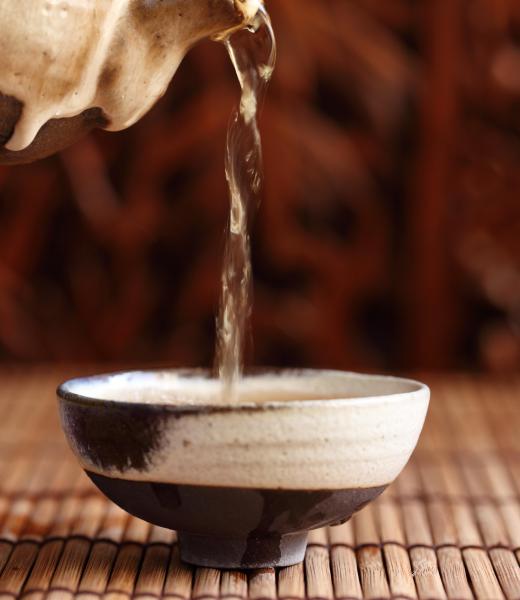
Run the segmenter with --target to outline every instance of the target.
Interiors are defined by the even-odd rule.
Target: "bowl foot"
[[[303,561],[307,544],[307,532],[281,535],[259,536],[250,536],[245,539],[223,538],[178,532],[182,560],[191,564],[206,567],[233,569],[248,569],[274,567],[284,567],[296,564]]]

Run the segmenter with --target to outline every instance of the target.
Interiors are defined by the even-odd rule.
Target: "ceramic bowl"
[[[343,522],[380,494],[394,480],[406,464],[417,443],[428,409],[429,391],[425,385],[411,380],[334,371],[287,371],[246,376],[239,385],[238,401],[231,403],[223,399],[219,381],[199,371],[160,371],[118,373],[71,380],[57,389],[62,425],[71,447],[88,476],[105,495],[128,512],[157,525],[177,530],[183,559],[196,565],[226,568],[253,568],[292,565],[304,559],[308,530]]]

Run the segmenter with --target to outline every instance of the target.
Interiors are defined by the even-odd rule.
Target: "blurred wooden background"
[[[520,357],[520,2],[513,0],[267,0],[279,41],[279,64],[262,119],[266,175],[265,197],[254,226],[255,303],[249,363],[372,369],[465,368],[497,371],[519,370]],[[161,361],[176,365],[211,365],[213,352],[214,326],[227,207],[223,154],[227,120],[237,96],[237,85],[224,49],[211,41],[191,51],[165,98],[140,124],[120,134],[97,133],[59,156],[31,166],[0,169],[0,359],[6,361],[74,360]]]

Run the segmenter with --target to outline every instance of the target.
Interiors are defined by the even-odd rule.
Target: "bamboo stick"
[[[134,517],[130,517],[127,521],[125,530],[123,534],[123,545],[120,546],[104,597],[107,600],[126,600],[133,592],[139,569],[144,552],[143,546],[150,536],[150,525]]]
[[[278,594],[279,598],[289,598],[297,600],[305,599],[305,584],[303,563],[298,564],[293,566],[280,569],[278,576]]]
[[[390,598],[390,591],[384,561],[380,547],[381,540],[375,523],[373,507],[369,506],[353,517],[356,544],[358,548],[357,553],[357,559],[363,593],[365,598],[379,598],[383,599]]]
[[[354,549],[354,534],[351,520],[340,526],[330,528],[329,533],[329,540],[331,547],[331,565],[334,589],[335,597],[362,598],[362,593],[356,561],[356,555]]]
[[[322,529],[309,532],[309,544],[305,559],[305,569],[307,588],[307,596],[313,598],[332,599],[334,595],[332,581],[327,535],[326,530]]]
[[[153,527],[149,539],[149,544],[145,551],[142,566],[135,585],[135,593],[145,600],[149,599],[153,600],[162,594],[170,561],[172,546],[174,540],[174,536],[173,532],[157,527]]]
[[[188,565],[183,563],[180,559],[180,555],[178,546],[174,546],[163,592],[163,598],[168,598],[180,600],[189,600],[191,596],[191,592],[193,583],[193,568]]]
[[[276,573],[274,569],[268,568],[264,569],[259,569],[249,574],[248,597],[252,600],[275,600],[277,595],[276,584]]]

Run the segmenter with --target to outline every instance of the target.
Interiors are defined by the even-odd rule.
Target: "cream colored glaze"
[[[90,107],[101,107],[109,121],[108,130],[119,130],[128,127],[141,118],[163,94],[189,48],[204,37],[225,35],[254,17],[262,0],[88,0],[17,0],[0,4],[0,92],[23,102],[23,113],[6,147],[13,151],[23,150],[31,144],[41,127],[51,119],[77,116]]]
[[[228,411],[190,413],[164,420],[158,439],[160,449],[150,456],[147,471],[100,471],[84,457],[79,457],[85,468],[111,476],[129,479],[189,484],[274,489],[337,489],[379,486],[391,483],[407,462],[417,442],[428,409],[429,389],[415,381],[331,371],[304,371],[297,373],[246,378],[239,383],[239,402],[228,405]],[[164,372],[156,374],[119,375],[107,379],[81,380],[68,386],[69,391],[91,398],[188,406],[200,405],[221,407],[219,382],[186,377]],[[246,410],[259,405],[270,405],[266,410]]]

